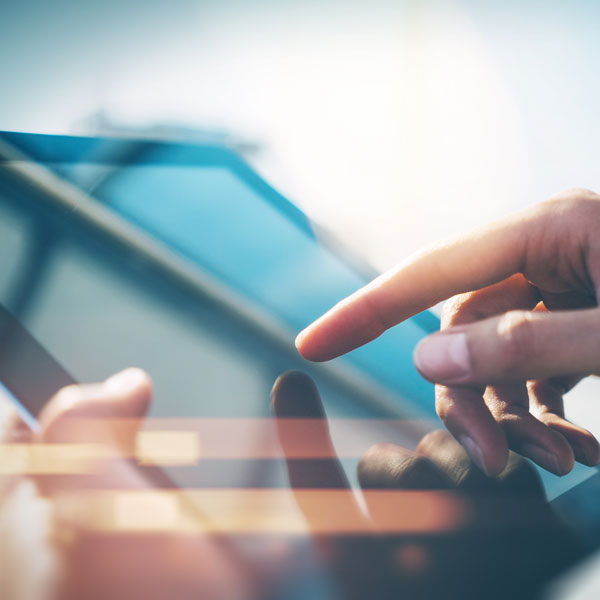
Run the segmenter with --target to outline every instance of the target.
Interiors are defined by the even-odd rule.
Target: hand
[[[474,466],[461,446],[445,431],[434,431],[424,436],[414,452],[393,444],[379,444],[367,451],[358,464],[358,476],[369,513],[364,514],[353,497],[343,469],[334,452],[323,407],[314,383],[303,373],[291,372],[280,376],[273,388],[273,408],[278,420],[281,447],[286,455],[290,484],[309,526],[338,519],[338,514],[327,513],[323,504],[316,507],[301,494],[306,489],[346,491],[345,505],[339,504],[335,513],[343,512],[364,534],[318,535],[322,558],[337,582],[339,597],[345,600],[372,598],[451,599],[458,598],[514,599],[535,597],[546,582],[582,557],[581,548],[555,517],[545,499],[541,481],[531,464],[511,452],[507,466],[498,478],[489,478]],[[426,522],[431,506],[428,501],[446,498],[461,502],[466,512],[465,518],[455,527],[417,531],[413,525]],[[332,458],[298,459],[295,444],[288,439],[286,423],[291,418],[310,419],[310,434],[306,443]],[[377,496],[369,496],[376,491],[395,494],[396,505],[382,506]],[[402,513],[418,490],[430,492],[419,496],[410,513]],[[407,527],[404,532],[397,531],[399,522]],[[393,520],[395,532],[385,528]]]
[[[461,294],[445,305],[441,331],[426,338],[415,348],[414,361],[418,370],[436,385],[436,410],[445,425],[483,471],[493,476],[505,469],[509,447],[556,474],[563,475],[572,469],[574,460],[593,466],[600,460],[600,445],[588,431],[565,420],[562,396],[584,376],[600,372],[600,310],[596,304],[600,280],[600,196],[585,190],[571,190],[468,235],[419,252],[344,300],[301,333],[296,341],[299,352],[308,360],[328,360],[372,340],[397,323],[456,294]]]
[[[11,417],[8,442],[43,444],[72,444],[76,442],[101,442],[108,457],[97,462],[89,472],[33,476],[40,497],[51,509],[45,513],[55,516],[55,522],[43,524],[36,518],[32,535],[40,530],[40,544],[52,542],[45,552],[53,555],[53,573],[44,573],[43,597],[59,600],[152,599],[175,598],[205,598],[215,600],[249,599],[260,596],[258,583],[240,557],[223,537],[210,533],[182,533],[178,531],[106,530],[98,527],[93,513],[95,492],[112,494],[116,490],[155,492],[155,487],[131,459],[137,428],[150,404],[151,386],[148,376],[138,369],[128,369],[99,384],[71,386],[62,390],[48,403],[40,417],[40,434],[34,436],[17,417]],[[41,554],[34,547],[13,570],[12,577],[23,579],[31,589],[31,580],[39,569],[37,559]],[[21,505],[14,514],[18,518],[13,527],[18,533],[29,531],[30,513]],[[11,502],[7,501],[1,508],[0,522],[12,519],[4,511]],[[22,492],[11,505],[23,501]],[[117,427],[118,422],[127,422],[127,427]],[[13,598],[32,597],[14,593]],[[51,582],[54,588],[51,594],[47,588]],[[202,516],[194,514],[196,521]]]

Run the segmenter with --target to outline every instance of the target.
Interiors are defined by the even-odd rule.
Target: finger
[[[572,468],[572,454],[563,437],[540,425],[529,413],[529,397],[524,383],[487,387],[484,397],[487,405],[495,419],[506,435],[509,446],[525,455],[544,468],[558,474],[564,474]],[[539,301],[539,291],[521,275],[515,275],[500,283],[476,292],[456,297],[446,305],[442,319],[442,329],[466,324],[513,309],[533,309],[543,314],[548,311]],[[466,393],[457,386],[454,391],[455,399]],[[487,447],[486,452],[495,451]]]
[[[94,431],[96,435],[104,433],[94,427],[93,418],[140,419],[147,413],[152,393],[152,384],[147,374],[140,369],[130,368],[116,374],[99,384],[74,385],[61,389],[44,408],[40,416],[40,440],[46,442],[55,442],[76,441],[89,439],[90,432]],[[80,427],[89,418],[89,429]],[[132,437],[136,432],[135,427],[129,430]],[[129,441],[133,442],[133,436]]]
[[[507,451],[507,443],[500,428],[484,403],[482,396],[483,388],[475,391],[459,387],[451,388],[437,387],[436,392],[436,407],[439,415],[456,437],[464,446],[472,461],[486,474],[495,475],[502,471],[508,456]],[[534,309],[539,303],[539,292],[522,274],[516,274],[501,282],[474,292],[459,295],[454,297],[445,304],[441,320],[441,330],[454,326],[467,324],[514,309]],[[453,452],[448,452],[464,470],[464,461],[458,460]],[[520,400],[527,406],[527,397],[524,390]],[[473,475],[468,471],[467,487]],[[454,446],[448,442],[449,449]]]
[[[467,492],[491,492],[495,494],[499,492],[515,497],[535,498],[539,500],[545,500],[545,492],[540,476],[534,467],[526,460],[514,452],[509,452],[507,463],[503,471],[495,478],[487,477],[475,466],[468,456],[464,448],[445,430],[436,430],[426,435],[419,443],[417,447],[417,452],[426,456],[436,463],[452,481],[457,488]]]
[[[450,327],[476,322],[489,317],[503,314],[511,310],[529,310],[536,309],[544,310],[540,302],[540,291],[528,281],[522,274],[516,274],[496,284],[471,292],[455,296],[448,300],[444,305],[441,318],[441,329],[444,330]]]
[[[473,463],[469,458],[464,448],[445,430],[436,430],[424,436],[417,446],[417,452],[426,456],[437,464],[450,478],[455,486],[465,491],[474,492],[493,492],[502,491],[513,496],[534,497],[540,499],[545,499],[544,488],[539,475],[535,468],[530,463],[514,452],[509,452],[507,464],[503,471],[495,478],[486,477]]]
[[[296,345],[302,357],[315,361],[324,361],[349,351],[376,338],[389,328],[453,295],[488,286],[521,271],[532,220],[536,218],[535,211],[523,211],[475,232],[465,237],[434,246],[417,253],[342,301],[298,335]]]
[[[459,325],[427,337],[418,344],[414,353],[414,364],[425,378],[440,384],[453,385],[482,385],[548,378],[573,373],[592,373],[600,371],[600,308],[550,313],[546,312],[515,311],[466,325]]]
[[[348,517],[352,522],[361,523],[364,519],[350,492],[351,488],[341,464],[337,458],[312,460],[291,458],[297,448],[296,444],[291,445],[289,437],[290,430],[286,425],[290,419],[309,419],[306,442],[326,450],[326,455],[335,457],[335,451],[330,437],[328,424],[322,402],[315,384],[311,378],[300,372],[292,371],[283,374],[276,381],[272,390],[272,405],[276,420],[277,431],[280,443],[286,458],[286,464],[291,487],[298,505],[310,527],[312,523],[318,523],[328,516],[321,514],[315,514],[315,505],[301,492],[301,488],[331,488],[348,490],[348,495],[341,499],[338,506],[339,511]]]
[[[139,369],[127,369],[99,384],[69,386],[59,391],[51,400],[40,415],[40,432],[37,439],[43,443],[73,443],[73,458],[77,457],[79,443],[93,443],[100,444],[115,449],[112,458],[100,459],[90,464],[89,472],[60,475],[41,475],[36,478],[42,490],[47,494],[88,488],[121,489],[145,489],[152,486],[150,480],[130,461],[120,456],[130,456],[134,446],[138,427],[150,403],[151,385],[148,375]],[[117,433],[111,424],[112,420],[129,423],[126,427],[119,427]]]
[[[567,440],[571,447],[576,461],[588,466],[595,466],[600,460],[600,445],[594,436],[587,430],[570,422],[564,418],[563,395],[567,390],[561,381],[551,380],[540,380],[528,382],[528,388],[531,412],[541,422],[549,428],[559,433]]]
[[[410,490],[429,491],[448,490],[453,488],[451,481],[437,465],[426,457],[392,443],[382,443],[372,446],[361,458],[357,468],[359,481],[364,492],[363,497],[371,519],[385,530],[384,524],[389,520],[389,510],[401,510],[399,506],[392,508],[388,500],[369,492],[373,490]],[[414,508],[409,518],[414,522],[423,516],[419,506]]]
[[[499,474],[505,467],[508,456],[508,445],[503,430],[495,420],[483,400],[483,389],[449,387],[436,385],[435,392],[436,412],[446,427],[459,443],[464,447],[472,461],[487,475],[492,476]]]
[[[326,455],[335,456],[335,451],[332,444],[325,412],[316,386],[310,377],[301,372],[291,371],[283,374],[276,381],[272,390],[272,409],[277,419],[276,424],[280,443],[286,458],[286,463],[292,488],[313,487],[351,488],[340,462],[336,459],[294,459],[289,457],[294,455],[290,435],[291,431],[286,426],[290,419],[309,419],[310,434],[304,442],[323,448]]]
[[[429,459],[441,470],[452,484],[452,486],[465,491],[478,491],[495,489],[495,483],[493,479],[487,476],[472,461],[464,448],[446,430],[435,430],[422,438],[417,447],[416,452],[420,455]]]
[[[564,475],[572,469],[574,461],[574,455],[571,447],[563,435],[547,426],[532,415],[529,411],[529,398],[525,384],[512,384],[499,386],[489,387],[485,390],[484,398],[487,406],[496,421],[503,430],[510,448],[531,460],[543,468],[557,475]]]
[[[359,481],[363,489],[389,489],[422,490],[451,489],[452,484],[444,472],[425,456],[391,443],[382,443],[371,447],[361,458],[357,468]]]
[[[68,520],[75,498],[84,513],[88,496],[76,496],[80,492],[89,489],[143,491],[161,489],[175,489],[175,485],[165,472],[155,467],[140,468],[134,461],[127,459],[132,454],[139,426],[150,406],[152,386],[149,376],[141,369],[129,368],[112,376],[102,383],[87,385],[73,385],[59,391],[51,400],[40,415],[40,429],[39,440],[43,443],[88,442],[114,445],[117,452],[93,465],[89,472],[61,475],[37,476],[36,480],[42,492],[57,499],[57,513]],[[178,499],[178,509],[193,522],[210,524],[198,506],[183,496]],[[225,539],[215,537],[211,542],[216,550],[230,553],[230,560],[242,564],[236,552]],[[85,528],[90,524],[85,520],[76,524]],[[66,492],[66,505],[61,501]]]
[[[472,462],[479,467],[482,474],[495,475],[502,471],[508,457],[508,447],[503,433],[491,415],[482,398],[483,388],[479,390],[458,387],[452,388],[436,386],[436,408],[439,416],[456,438],[462,443]],[[535,307],[539,300],[539,293],[522,275],[517,274],[501,282],[474,292],[459,295],[454,297],[445,304],[441,320],[442,330],[458,325],[466,324],[514,309],[530,309]],[[458,457],[459,452],[455,447],[456,442],[451,442],[447,439],[440,456],[448,456],[456,465],[457,473],[454,477],[455,481],[466,473],[465,485],[470,488],[470,482],[475,479],[475,487],[485,487],[472,468],[471,462]]]
[[[538,472],[532,464],[517,453],[510,451],[507,466],[497,478],[501,490],[512,496],[519,496],[546,501],[544,486]]]

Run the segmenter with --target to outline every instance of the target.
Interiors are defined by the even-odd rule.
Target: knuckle
[[[523,360],[535,352],[536,346],[535,329],[531,317],[531,313],[524,311],[510,311],[501,317],[498,323],[497,331],[500,341],[500,359],[505,366],[513,366],[518,364]]]
[[[591,200],[596,201],[600,199],[599,195],[593,191],[587,188],[581,187],[574,187],[568,189],[563,192],[563,196],[567,198],[568,200],[576,202],[576,203],[589,201]]]
[[[418,484],[427,473],[430,466],[428,459],[391,443],[381,443],[373,446],[363,455],[357,466],[358,477],[362,487],[367,488],[417,488]]]
[[[574,187],[563,191],[548,199],[543,204],[561,212],[569,212],[577,213],[591,209],[595,210],[599,207],[600,195],[589,189],[580,187]]]
[[[360,462],[368,463],[372,461],[386,456],[394,451],[397,447],[396,445],[390,442],[381,442],[373,445],[361,456]]]
[[[357,465],[357,472],[359,481],[363,487],[378,487],[383,480],[387,478],[388,462],[386,457],[392,449],[393,444],[389,443],[379,443],[370,447],[361,457]]]
[[[452,297],[445,302],[442,310],[441,321],[442,329],[455,325],[463,323],[471,320],[468,315],[469,313],[469,300],[472,294],[470,293],[463,293]]]
[[[430,461],[427,457],[420,455],[415,454],[406,457],[402,460],[399,460],[394,471],[395,480],[399,482],[403,479],[413,478],[417,479],[423,476],[430,467]]]
[[[445,394],[440,393],[440,392],[436,393],[436,400],[435,404],[436,412],[441,421],[447,426],[454,421],[457,412],[455,403],[451,400],[447,398]],[[442,386],[436,386],[437,388]]]
[[[82,392],[81,387],[75,384],[73,384],[62,388],[55,394],[53,401],[62,410],[66,410],[77,404],[82,397]]]
[[[438,429],[428,433],[423,437],[419,443],[425,445],[430,445],[434,447],[441,447],[442,445],[452,441],[454,439],[447,430],[443,429]]]

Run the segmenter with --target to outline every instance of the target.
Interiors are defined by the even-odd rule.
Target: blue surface
[[[10,133],[0,133],[4,139],[90,193],[98,200],[216,277],[240,296],[261,307],[293,331],[300,330],[342,298],[371,279],[376,273],[359,270],[342,256],[316,238],[309,218],[266,183],[235,154],[225,148],[90,138]],[[392,329],[373,342],[337,360],[351,364],[398,394],[400,401],[414,407],[427,416],[434,416],[433,387],[419,376],[412,364],[412,349],[423,336],[439,327],[439,321],[431,312],[424,312]],[[597,471],[578,465],[570,476],[559,479],[546,472],[541,473],[550,499],[560,495],[572,486],[585,480]]]
[[[115,167],[93,191],[95,197],[188,259],[210,272],[240,295],[263,308],[293,331],[299,331],[341,299],[371,279],[376,272],[360,272],[341,256],[317,240],[308,218],[258,176],[235,154],[226,148],[76,137],[2,133],[7,141],[83,188],[111,166]],[[359,368],[427,414],[434,416],[433,386],[419,376],[412,364],[412,350],[419,339],[439,326],[438,319],[428,312],[417,316],[389,331],[374,342],[339,359]]]

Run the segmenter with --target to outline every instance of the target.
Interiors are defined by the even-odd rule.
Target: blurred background
[[[218,1],[133,1],[55,2],[3,2],[0,8],[1,52],[0,129],[51,133],[118,134],[222,142],[236,149],[270,183],[379,270],[387,268],[424,244],[463,231],[573,185],[600,189],[598,161],[600,86],[596,65],[600,64],[600,5],[593,1],[484,2],[472,0],[340,1],[224,0]],[[600,434],[600,420],[587,402],[597,392],[593,381],[574,393],[569,413]]]

